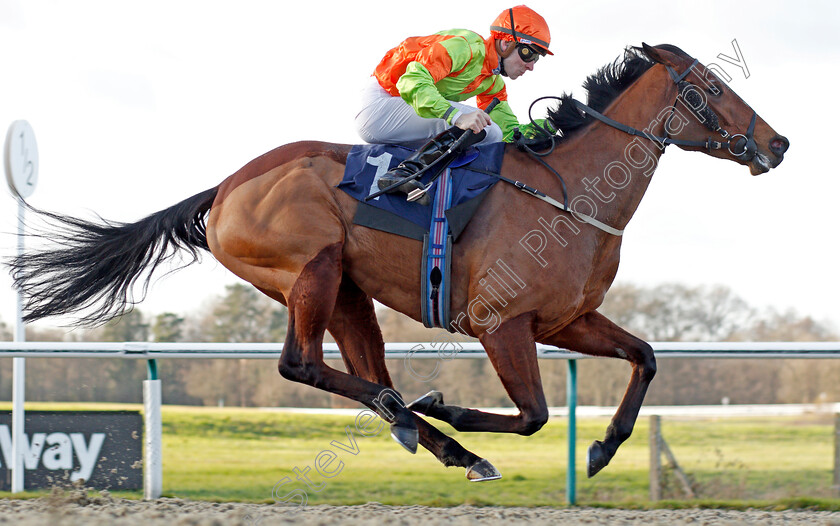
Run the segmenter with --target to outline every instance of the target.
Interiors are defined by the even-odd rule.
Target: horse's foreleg
[[[587,473],[590,478],[607,465],[615,454],[620,444],[630,437],[648,387],[656,372],[656,363],[653,351],[650,345],[619,327],[598,312],[592,311],[582,316],[551,338],[541,342],[589,355],[627,359],[632,365],[631,378],[623,398],[607,430],[604,441],[596,441],[590,446],[587,456]]]
[[[341,260],[341,244],[337,243],[324,248],[302,269],[287,299],[289,314],[288,333],[278,366],[279,372],[284,378],[303,383],[358,401],[374,410],[391,423],[392,437],[412,453],[416,452],[418,433],[412,412],[405,408],[397,393],[385,386],[328,367],[324,362],[322,346],[324,334],[334,310],[342,277]]]
[[[386,366],[383,340],[376,317],[372,300],[352,280],[344,276],[339,290],[338,297],[328,329],[335,339],[339,347],[348,372],[366,380],[394,388]],[[486,473],[481,473],[475,466],[482,461],[479,457],[462,447],[458,442],[442,433],[419,416],[413,415],[419,434],[419,442],[446,466],[458,466],[467,468],[468,474],[481,475],[486,478]]]
[[[492,334],[481,335],[480,340],[506,391],[520,412],[518,415],[503,415],[444,404],[441,393],[433,392],[409,405],[410,409],[444,421],[451,424],[457,431],[477,431],[504,432],[531,435],[541,428],[548,419],[548,412],[540,377],[532,325],[534,317],[530,314],[525,314],[502,323]]]

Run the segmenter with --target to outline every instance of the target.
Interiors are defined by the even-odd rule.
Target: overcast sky
[[[40,153],[40,179],[30,203],[38,207],[89,218],[94,212],[112,220],[133,221],[213,186],[253,158],[277,146],[303,138],[358,144],[353,125],[359,90],[385,51],[406,37],[462,26],[488,36],[490,23],[508,3],[496,1],[474,2],[351,2],[74,1],[0,0],[0,79],[0,128],[4,131],[14,119],[27,119],[34,129]],[[725,284],[754,306],[771,306],[838,322],[838,213],[840,180],[833,156],[838,152],[836,96],[840,50],[840,4],[829,1],[724,1],[686,2],[636,0],[632,2],[535,1],[528,3],[550,22],[554,56],[541,60],[534,71],[509,84],[510,101],[522,122],[534,97],[572,92],[583,100],[582,80],[599,67],[617,57],[626,45],[673,43],[704,63],[717,62],[733,77],[730,86],[776,130],[790,139],[791,147],[781,167],[755,178],[746,167],[669,147],[647,193],[625,235],[618,281],[647,285],[676,280],[690,285]],[[208,298],[238,280],[208,255],[204,263],[159,280],[140,309],[149,312],[196,312]],[[15,303],[6,271],[0,272],[0,319],[12,325]],[[0,232],[15,232],[17,206],[6,191],[0,194]],[[733,38],[742,51],[750,75],[718,58],[721,53],[734,58]],[[13,236],[0,235],[0,256],[16,250]]]

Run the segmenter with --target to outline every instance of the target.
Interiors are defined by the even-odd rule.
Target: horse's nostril
[[[770,142],[770,148],[773,153],[777,155],[781,155],[785,153],[789,146],[789,141],[784,137],[781,136],[774,139]]]

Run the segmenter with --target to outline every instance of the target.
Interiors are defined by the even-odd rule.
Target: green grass
[[[310,504],[358,504],[373,501],[388,504],[448,506],[462,504],[520,506],[565,506],[567,428],[565,419],[553,419],[535,436],[456,433],[445,424],[438,427],[455,436],[466,448],[491,461],[503,474],[502,480],[484,483],[467,483],[463,468],[445,468],[422,447],[412,456],[390,438],[387,426],[377,436],[363,437],[355,433],[359,454],[353,455],[331,444],[332,440],[347,443],[345,426],[354,426],[354,416],[298,415],[254,409],[163,407],[164,468],[164,495],[184,498],[225,501],[272,502],[272,487],[286,476],[292,481],[278,490],[280,497],[295,489],[305,490]],[[832,498],[833,426],[830,418],[812,416],[792,418],[775,418],[687,420],[663,418],[662,429],[665,439],[698,490],[697,499],[685,500],[672,474],[666,476],[665,500],[655,504],[648,501],[648,420],[640,418],[633,436],[623,445],[609,466],[591,480],[583,472],[586,449],[592,440],[602,438],[609,419],[578,419],[577,468],[578,504],[643,508],[696,506],[736,508],[793,508],[840,509],[840,499]],[[140,409],[137,405],[103,404],[32,404],[26,406],[32,409]],[[339,461],[345,463],[338,475],[327,479],[316,472],[315,458],[328,449],[338,456],[328,470],[336,470]],[[305,470],[308,466],[310,479],[321,487],[317,492],[296,479],[294,468]],[[120,497],[140,498],[140,492],[121,492]]]

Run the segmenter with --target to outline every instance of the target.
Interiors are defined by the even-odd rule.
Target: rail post
[[[650,433],[649,437],[650,459],[649,479],[650,485],[650,501],[657,501],[661,499],[661,476],[662,472],[661,457],[661,421],[659,415],[650,415]]]
[[[576,452],[576,417],[577,395],[577,360],[571,359],[567,361],[567,395],[568,417],[568,450],[567,473],[567,482],[566,486],[567,502],[572,505],[576,504],[576,464],[575,460]]]
[[[840,413],[835,413],[834,432],[834,458],[833,489],[836,497],[840,497]]]
[[[143,381],[144,415],[145,424],[144,449],[144,500],[154,500],[160,498],[162,491],[162,453],[161,382],[158,377],[156,360],[152,359],[147,361],[148,379]]]

